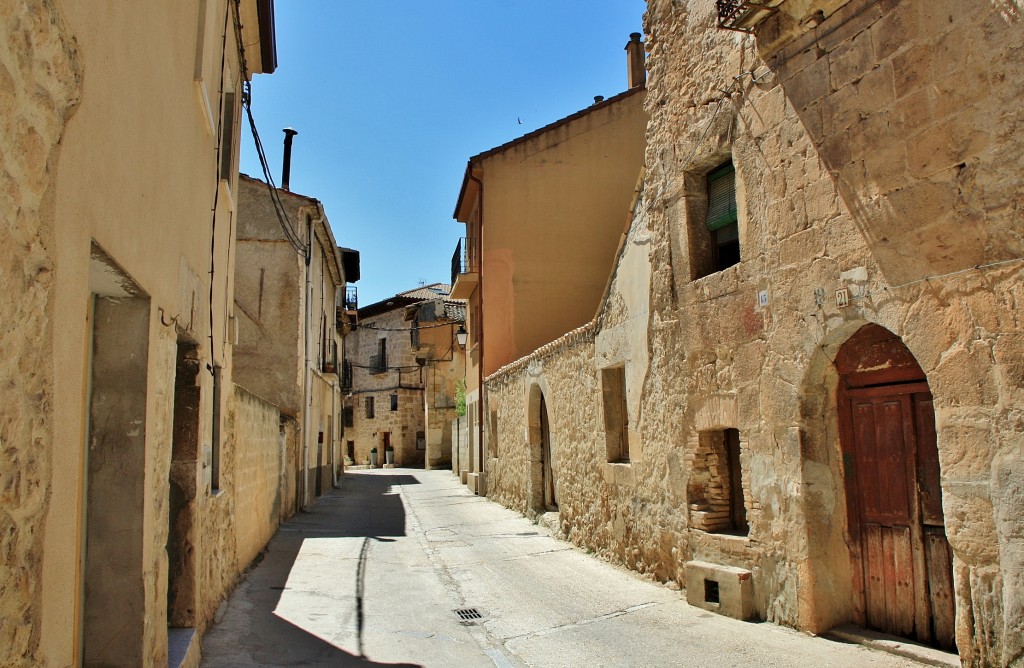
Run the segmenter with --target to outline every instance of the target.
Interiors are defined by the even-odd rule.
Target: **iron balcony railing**
[[[351,390],[353,381],[352,376],[352,364],[347,360],[342,363],[341,370],[339,377],[339,382],[340,390],[346,392]]]
[[[451,284],[454,285],[459,275],[469,273],[474,273],[479,271],[479,263],[476,256],[477,256],[476,246],[472,238],[463,237],[458,241],[451,263]]]
[[[355,286],[346,286],[344,301],[344,306],[345,310],[353,311],[358,309],[358,288]]]
[[[718,28],[732,30],[747,33],[752,33],[757,23],[767,16],[774,13],[776,9],[769,6],[763,1],[741,0],[716,0],[716,5],[718,16]]]
[[[335,341],[331,340],[325,342],[323,359],[321,365],[321,371],[324,373],[328,373],[332,374],[337,372],[337,346]]]

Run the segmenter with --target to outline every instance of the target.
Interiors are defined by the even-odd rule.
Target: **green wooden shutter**
[[[737,214],[735,190],[735,170],[731,162],[730,162],[707,174],[708,200],[706,223],[709,230],[715,231],[737,222]]]

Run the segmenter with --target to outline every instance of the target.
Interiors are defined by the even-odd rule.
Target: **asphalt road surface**
[[[480,667],[714,666],[783,666],[874,667],[921,666],[913,661],[851,644],[817,638],[771,624],[740,622],[687,605],[683,593],[652,583],[555,538],[521,515],[469,492],[450,472],[403,469],[347,471],[340,489],[333,490],[280,528],[262,559],[218,612],[218,622],[203,640],[203,667],[396,665]]]

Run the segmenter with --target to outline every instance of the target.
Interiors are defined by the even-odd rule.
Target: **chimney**
[[[282,129],[285,134],[281,189],[285,190],[289,190],[290,182],[291,154],[293,137],[299,133],[291,128]]]
[[[644,44],[641,41],[641,33],[630,33],[630,39],[625,48],[627,54],[628,76],[628,86],[630,89],[645,86],[646,80]]]

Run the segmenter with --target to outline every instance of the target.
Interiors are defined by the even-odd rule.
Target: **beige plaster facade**
[[[469,443],[465,449],[471,488],[483,493],[482,475],[488,458],[483,446],[489,418],[480,387],[484,376],[593,319],[607,284],[609,267],[625,229],[624,222],[643,163],[644,137],[649,113],[644,108],[643,48],[636,33],[626,48],[630,72],[628,90],[507,143],[470,158],[455,211],[456,220],[466,225],[466,234],[453,261],[453,297],[466,299],[468,332],[466,390]]]
[[[451,463],[452,440],[451,427],[455,406],[455,382],[465,374],[465,355],[456,338],[456,332],[464,323],[465,311],[462,302],[448,299],[450,285],[434,284],[402,293],[358,310],[358,327],[346,338],[346,358],[352,369],[352,389],[346,400],[345,447],[356,465],[371,464],[371,450],[376,449],[376,467],[385,465],[388,445],[393,449],[393,465],[446,469]]]
[[[234,352],[236,382],[279,407],[284,420],[294,422],[300,445],[296,504],[301,508],[332,487],[343,467],[340,432],[342,399],[339,372],[343,364],[344,298],[346,282],[341,253],[321,204],[316,199],[282,190],[277,191],[287,223],[280,220],[266,183],[243,174],[239,178],[239,213],[237,226],[234,303],[239,315],[239,340]],[[291,225],[300,248],[292,246],[282,224]]]
[[[734,596],[749,596],[750,616],[818,633],[848,621],[874,627],[870,560],[864,482],[850,440],[867,438],[849,397],[917,392],[930,411],[885,440],[887,458],[901,442],[926,443],[931,428],[937,449],[936,490],[921,470],[910,470],[911,533],[925,531],[936,540],[908,551],[915,564],[899,599],[909,607],[905,636],[956,648],[965,666],[1011,666],[1024,659],[1021,557],[1024,430],[1020,418],[1024,334],[1018,316],[1022,275],[1019,105],[1024,85],[1018,67],[1021,39],[1019,7],[1002,2],[770,2],[779,9],[749,35],[718,29],[715,2],[650,0],[646,17],[649,83],[646,173],[600,314],[591,323],[497,371],[486,380],[486,401],[497,438],[487,444],[488,494],[526,513],[558,512],[558,525],[569,539],[659,580],[679,582],[699,602],[708,601],[707,578],[743,583]],[[722,270],[710,266],[706,174],[729,159],[735,167],[739,262]],[[607,383],[617,365],[624,368],[621,393],[627,419],[615,421]],[[612,427],[624,427],[629,461],[612,458]],[[886,339],[891,354],[873,361],[864,332]],[[933,560],[941,535],[947,540],[952,561]],[[922,374],[907,381],[881,381],[913,367]],[[879,381],[857,383],[856,374],[877,374]],[[924,517],[941,495],[937,519]],[[937,594],[951,599],[948,620]],[[743,520],[723,530],[731,511]]]
[[[122,4],[99,11],[86,3],[55,1],[6,3],[0,11],[0,111],[2,244],[9,259],[0,270],[4,400],[0,413],[0,495],[0,664],[7,666],[66,665],[168,665],[170,636],[183,637],[183,652],[194,665],[198,658],[198,637],[274,517],[250,525],[241,537],[234,532],[236,460],[279,432],[264,419],[260,438],[230,432],[237,405],[232,385],[233,245],[241,92],[247,77],[276,68],[272,5],[265,0],[193,1],[171,5]],[[247,411],[264,411],[258,402],[247,402]]]

